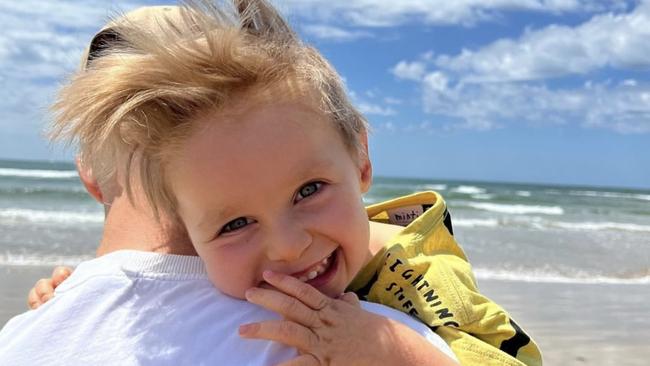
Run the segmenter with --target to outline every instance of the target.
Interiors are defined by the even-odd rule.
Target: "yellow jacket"
[[[542,365],[541,353],[534,341],[520,328],[503,308],[479,293],[470,265],[463,251],[454,239],[450,216],[441,195],[434,192],[422,192],[367,207],[369,220],[406,226],[403,230],[386,244],[360,272],[348,288],[367,301],[383,304],[416,317],[429,326],[449,344],[462,365],[488,365],[537,366]]]

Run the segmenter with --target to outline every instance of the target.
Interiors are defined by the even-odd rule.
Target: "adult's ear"
[[[360,184],[362,193],[366,193],[369,189],[371,185],[372,181],[372,166],[369,155],[368,145],[368,141],[367,132],[363,131],[360,137],[361,143],[361,150],[359,154]]]
[[[95,178],[90,167],[84,165],[80,157],[76,157],[76,165],[80,179],[89,194],[97,201],[102,204],[105,204],[103,194],[96,179]]]

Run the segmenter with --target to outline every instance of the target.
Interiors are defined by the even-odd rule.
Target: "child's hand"
[[[246,296],[249,301],[281,314],[284,319],[242,325],[239,330],[241,337],[272,340],[297,348],[300,356],[281,365],[287,366],[308,365],[367,365],[416,364],[424,364],[419,356],[414,354],[413,349],[422,350],[428,364],[432,360],[439,366],[446,357],[418,334],[402,324],[361,309],[358,298],[352,293],[347,293],[336,299],[329,298],[311,286],[290,276],[266,271],[263,276],[266,281],[277,289],[253,288],[247,291]]]
[[[50,278],[43,278],[37,281],[33,288],[29,291],[27,302],[30,309],[35,309],[50,300],[54,295],[55,290],[63,281],[69,277],[72,272],[72,268],[60,266],[54,269]]]

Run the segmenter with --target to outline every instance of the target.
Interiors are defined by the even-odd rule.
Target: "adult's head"
[[[157,219],[146,201],[138,175],[129,174],[131,167],[132,147],[108,143],[108,140],[116,138],[115,134],[96,146],[87,138],[87,134],[93,132],[83,128],[84,124],[83,116],[67,113],[78,101],[74,98],[85,97],[78,94],[70,99],[69,90],[74,89],[79,93],[102,93],[100,89],[92,85],[83,84],[90,74],[96,74],[102,71],[91,68],[91,64],[106,53],[113,52],[128,47],[128,43],[121,37],[117,30],[130,24],[137,24],[152,31],[156,29],[156,24],[166,20],[171,22],[180,16],[180,8],[172,6],[153,6],[140,8],[110,21],[95,35],[83,54],[80,66],[59,94],[58,98],[52,108],[56,117],[50,131],[50,136],[53,141],[63,141],[69,144],[77,145],[78,153],[76,162],[80,178],[90,195],[103,205],[105,210],[105,219],[103,235],[96,254],[101,255],[121,249],[127,249],[186,255],[197,255],[188,239],[183,227],[164,217]],[[125,179],[131,180],[128,185],[123,184]],[[91,105],[90,109],[98,113]],[[98,119],[96,123],[103,124]]]
[[[350,151],[361,152],[367,124],[346,98],[341,79],[317,51],[301,42],[278,13],[264,0],[239,0],[228,6],[218,6],[207,2],[179,7],[145,8],[111,22],[95,39],[82,68],[62,90],[54,107],[56,116],[52,137],[78,144],[82,166],[93,173],[104,202],[110,204],[115,197],[127,195],[132,198],[142,191],[154,214],[163,213],[163,218],[173,216],[177,203],[165,179],[167,164],[176,147],[195,131],[196,125],[192,123],[200,114],[225,108],[242,98],[277,98],[279,90],[286,97],[310,95],[335,125]]]

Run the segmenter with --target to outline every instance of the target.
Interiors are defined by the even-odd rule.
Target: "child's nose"
[[[267,256],[269,260],[276,261],[290,261],[299,259],[312,242],[312,237],[310,233],[298,224],[289,222],[283,225],[277,225],[271,229],[266,238]]]

